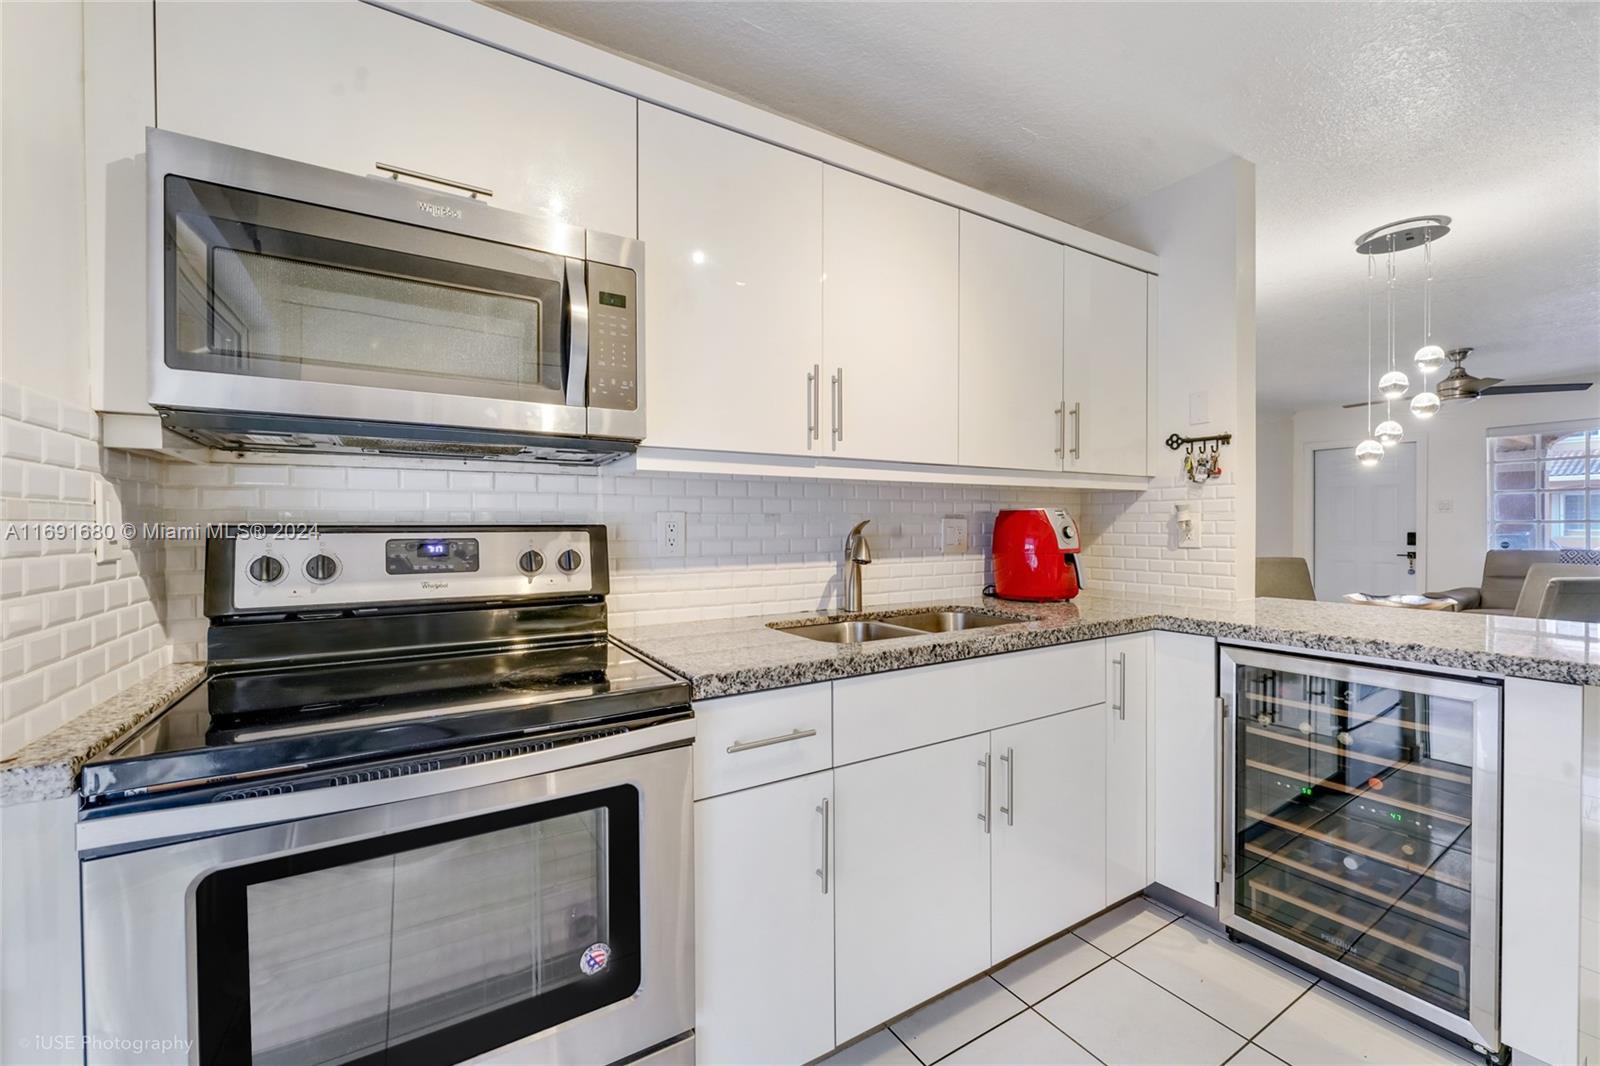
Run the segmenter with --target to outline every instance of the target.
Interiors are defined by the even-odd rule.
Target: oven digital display
[[[474,537],[424,540],[394,539],[386,542],[386,573],[393,574],[471,573],[479,570],[479,543]]]
[[[625,294],[601,291],[598,294],[599,303],[603,306],[622,308],[627,307],[627,300]]]

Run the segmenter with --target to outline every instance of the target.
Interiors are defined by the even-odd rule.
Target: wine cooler
[[[1221,912],[1227,927],[1435,1027],[1471,1041],[1492,1056],[1502,1052],[1498,1030],[1498,993],[1501,688],[1497,685],[1225,646],[1220,665],[1224,713],[1224,837]]]

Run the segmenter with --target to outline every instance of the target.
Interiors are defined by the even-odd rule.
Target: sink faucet
[[[845,539],[845,563],[842,607],[845,612],[862,612],[861,566],[872,562],[870,547],[861,532],[871,520],[863,520],[854,527]]]

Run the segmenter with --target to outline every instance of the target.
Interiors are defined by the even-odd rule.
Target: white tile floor
[[[1358,1063],[1380,1066],[1460,1066],[1481,1060],[1339,990],[1146,899],[1138,899],[1097,918],[995,971],[950,993],[825,1061],[828,1066],[930,1066],[934,1063],[998,1066],[1017,1064],[1151,1064],[1155,1066],[1325,1066]]]

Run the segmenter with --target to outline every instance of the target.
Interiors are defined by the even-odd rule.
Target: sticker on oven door
[[[609,946],[605,943],[600,942],[590,945],[580,956],[579,965],[584,974],[591,975],[598,973],[606,967],[609,961],[611,953]]]

